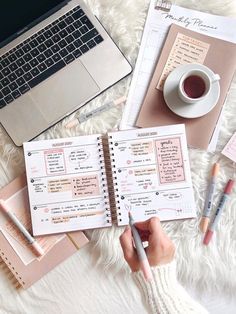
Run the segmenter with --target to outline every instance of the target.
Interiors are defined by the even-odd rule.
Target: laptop
[[[24,0],[6,0],[1,2],[0,22],[0,122],[17,146],[21,146],[23,142],[29,141],[60,120],[82,106],[97,95],[120,80],[131,72],[131,66],[96,18],[81,0],[44,0],[40,1]]]

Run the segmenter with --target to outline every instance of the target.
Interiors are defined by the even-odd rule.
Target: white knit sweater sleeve
[[[176,276],[176,262],[171,262],[171,263],[164,265],[152,267],[153,280],[149,282],[145,280],[141,271],[133,273],[133,277],[143,293],[145,297],[146,301],[150,307],[150,313],[155,314],[159,313],[160,314],[207,314],[208,312],[199,304],[193,300],[182,286],[178,282]]]

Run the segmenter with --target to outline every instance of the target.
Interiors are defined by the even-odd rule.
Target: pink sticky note
[[[234,162],[236,162],[236,131],[224,148],[222,152],[222,154],[229,158],[230,159]]]

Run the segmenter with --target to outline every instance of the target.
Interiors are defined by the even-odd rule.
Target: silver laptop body
[[[77,109],[131,72],[131,66],[127,61],[114,43],[96,18],[81,0],[71,0],[59,10],[22,34],[0,49],[0,56],[2,56],[34,34],[45,28],[51,23],[78,6],[82,9],[103,39],[93,48],[67,64],[49,77],[34,86],[17,98],[7,104],[0,109],[0,122],[17,146],[21,146],[23,142],[29,141],[60,120]],[[10,94],[6,96],[6,101],[13,96]],[[12,78],[11,73],[8,77]]]

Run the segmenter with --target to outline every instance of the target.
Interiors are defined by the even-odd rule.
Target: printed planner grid
[[[166,127],[150,128],[139,130],[133,130],[109,133],[110,145],[110,150],[112,150],[113,160],[112,164],[113,168],[113,178],[116,188],[116,202],[118,217],[118,224],[123,225],[128,224],[128,211],[132,210],[132,215],[136,221],[145,220],[156,215],[162,220],[168,220],[195,217],[195,208],[188,157],[184,125],[174,125]]]

